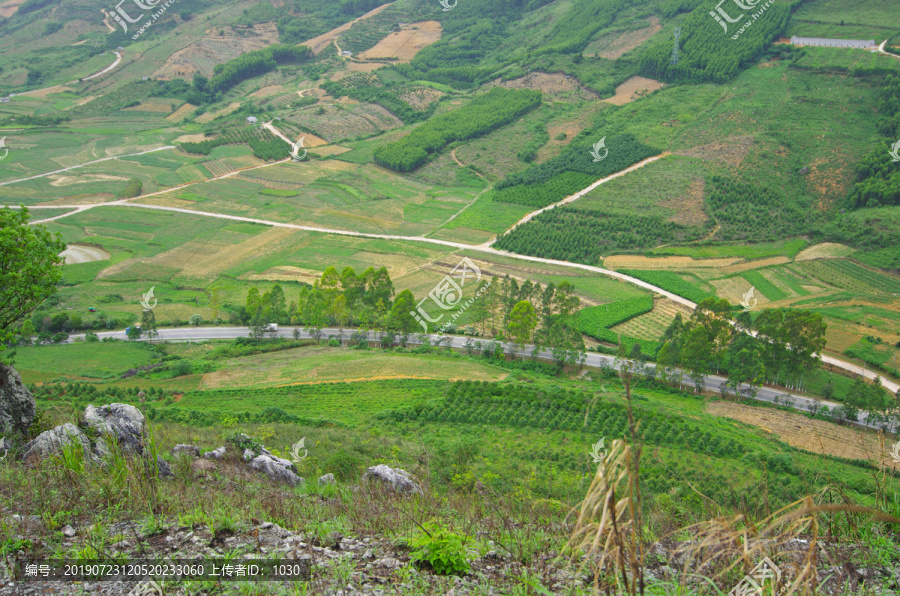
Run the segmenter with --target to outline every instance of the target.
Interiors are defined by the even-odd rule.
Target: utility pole
[[[681,32],[681,27],[675,27],[674,38],[674,44],[672,56],[671,61],[672,66],[677,65],[679,56],[679,47],[678,40],[680,36]]]

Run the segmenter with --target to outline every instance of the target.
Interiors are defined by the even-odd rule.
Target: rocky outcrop
[[[318,483],[321,485],[335,484],[336,483],[334,474],[329,473],[322,476],[318,479]]]
[[[49,456],[61,452],[64,447],[74,444],[80,444],[84,455],[89,458],[91,453],[91,445],[87,436],[74,424],[68,423],[42,433],[25,445],[21,458],[27,463],[34,463]]]
[[[277,481],[284,482],[292,486],[296,486],[304,480],[294,472],[292,463],[288,460],[265,454],[261,454],[248,463],[250,467],[266,475],[270,478]]]
[[[32,422],[36,413],[34,397],[24,385],[18,372],[14,368],[0,363],[0,433],[17,432],[24,434]]]
[[[172,448],[172,455],[177,456],[181,454],[188,455],[194,458],[200,458],[200,452],[199,448],[193,445],[185,444],[179,444]]]
[[[422,495],[423,493],[419,486],[406,471],[398,468],[394,469],[384,464],[368,468],[362,478],[364,482],[376,481],[383,486],[395,492],[402,494],[417,494]]]
[[[211,451],[203,453],[203,457],[207,459],[222,459],[225,455],[227,449],[223,446]]]
[[[143,415],[136,407],[126,404],[114,403],[102,406],[88,405],[82,417],[82,421],[86,427],[95,430],[100,438],[112,440],[125,452],[142,456],[145,448],[144,439],[144,428],[145,420]],[[97,441],[97,455],[104,456],[108,455],[108,447],[105,441]]]

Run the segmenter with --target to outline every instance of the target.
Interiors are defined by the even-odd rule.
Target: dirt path
[[[900,56],[897,55],[886,51],[884,49],[886,45],[887,41],[888,40],[885,40],[879,45],[877,50],[881,54],[885,55],[890,56],[896,59],[900,59]]]
[[[262,125],[264,127],[275,135],[285,141],[291,148],[291,154],[292,158],[296,158],[298,156],[299,150],[302,146],[302,141],[303,137],[296,143],[291,141],[283,134],[272,125],[272,121],[269,122]]]
[[[519,226],[529,221],[534,217],[544,212],[569,203],[573,202],[589,193],[607,181],[620,177],[632,171],[636,170],[670,155],[669,151],[662,154],[648,158],[616,173],[599,180],[582,190],[567,197],[556,203],[530,213],[525,216],[505,232],[504,235],[509,233]]]
[[[64,172],[80,168],[89,165],[106,161],[118,159],[126,157],[136,156],[155,152],[168,149],[174,149],[174,146],[164,146],[158,148],[136,153],[116,156],[104,158],[87,162],[77,165],[50,172],[12,181],[0,182],[0,186],[17,183],[39,178],[45,177]]]
[[[34,94],[65,86],[92,79],[104,74],[114,69],[121,61],[124,55],[118,51],[114,51],[116,58],[112,64],[104,69],[92,75],[76,80],[40,89],[28,91],[20,93],[7,95],[7,98]]]

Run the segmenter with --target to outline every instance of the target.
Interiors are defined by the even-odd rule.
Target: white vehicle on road
[[[278,325],[273,323],[271,323],[267,325],[263,328],[264,333],[265,332],[277,332],[278,330]]]

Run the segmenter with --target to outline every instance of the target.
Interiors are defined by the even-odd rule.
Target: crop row
[[[672,293],[696,302],[700,302],[704,299],[715,295],[685,280],[682,276],[674,272],[668,271],[638,270],[631,270],[621,269],[620,272],[652,284]]]
[[[607,304],[584,308],[578,314],[577,327],[580,332],[598,340],[618,343],[618,336],[610,328],[642,314],[650,312],[653,308],[653,297],[648,295],[622,300]]]

